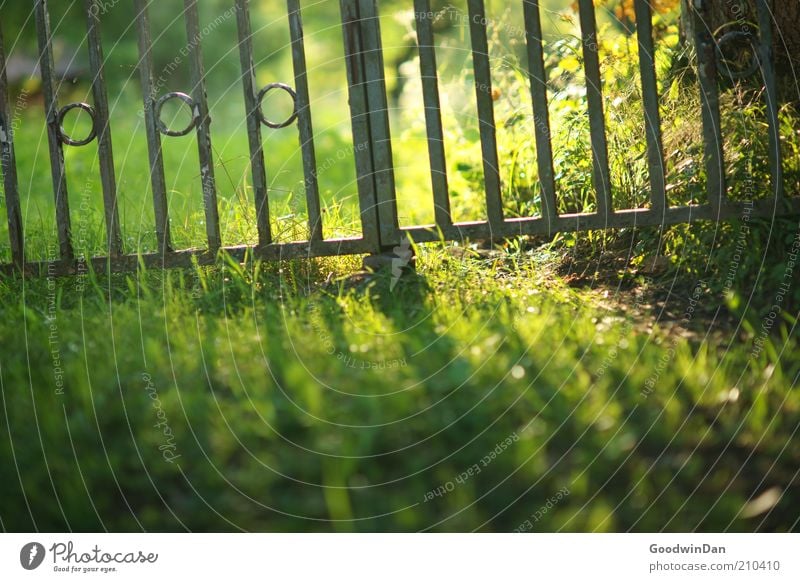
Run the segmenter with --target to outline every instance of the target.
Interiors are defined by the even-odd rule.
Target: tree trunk
[[[797,71],[800,66],[800,0],[772,0],[773,20],[772,24],[773,44],[773,53],[778,77],[787,80],[792,77],[792,66]],[[726,33],[734,31],[748,31],[758,35],[758,13],[756,7],[756,0],[703,0],[710,4],[711,16],[709,26],[717,41]],[[690,10],[689,3],[697,0],[682,0],[681,33],[685,41],[693,42],[692,16]]]

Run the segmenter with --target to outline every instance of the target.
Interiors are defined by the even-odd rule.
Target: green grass
[[[122,94],[114,109],[114,146],[120,220],[123,226],[124,244],[128,252],[153,252],[156,247],[150,180],[147,170],[148,153],[143,119],[136,114],[142,108],[131,91]],[[19,177],[28,257],[33,260],[51,258],[57,246],[55,214],[46,138],[40,112],[41,102],[24,102],[16,135],[19,164]],[[254,244],[257,238],[246,129],[241,126],[233,105],[221,103],[213,113],[220,128],[215,133],[215,172],[219,195],[221,229],[224,245]],[[360,231],[356,190],[352,140],[347,122],[325,114],[326,108],[321,106],[320,130],[316,144],[320,171],[320,186],[328,230],[326,236],[353,236]],[[296,128],[264,133],[272,228],[278,242],[308,238],[302,226],[306,216],[302,171]],[[164,163],[171,223],[176,248],[203,247],[205,233],[200,174],[194,137],[163,138]],[[102,196],[96,145],[81,148],[65,148],[70,206],[76,252],[83,254],[102,254],[106,245],[102,209]],[[82,136],[89,129],[81,125],[86,121],[77,116],[66,128],[71,135]],[[3,237],[0,252],[6,261],[10,259],[6,224],[4,220],[0,230]],[[179,111],[175,111],[175,127],[186,125]],[[80,100],[87,98],[84,94],[73,94],[67,99]]]
[[[73,278],[0,278],[0,458],[5,495],[0,496],[0,526],[5,530],[72,530],[443,531],[796,530],[800,364],[797,360],[800,293],[793,279],[797,219],[683,225],[672,229],[559,235],[554,241],[513,240],[487,251],[476,244],[419,247],[417,272],[394,282],[388,273],[358,277],[360,257],[240,265],[223,257],[214,267]],[[340,62],[320,31],[315,86],[324,97],[314,110],[328,236],[358,231],[353,162]],[[594,208],[584,97],[575,92],[577,40],[547,43],[555,160],[562,212]],[[616,199],[620,205],[645,206],[648,185],[641,131],[641,97],[632,79],[638,63],[629,43],[617,41],[601,46],[609,103],[609,141]],[[461,219],[482,217],[480,146],[466,99],[473,82],[458,28],[443,43],[445,128],[453,209]],[[704,178],[697,132],[697,100],[667,25],[658,59],[670,194],[675,202],[702,201]],[[507,213],[529,215],[540,210],[530,107],[519,60],[496,61],[498,136]],[[211,88],[223,238],[228,245],[255,242],[252,196],[238,85]],[[128,251],[154,250],[145,143],[133,90],[125,89],[113,115],[121,214]],[[16,133],[29,257],[46,259],[55,240],[51,192],[41,124],[31,102]],[[734,197],[748,199],[767,176],[763,111],[754,92],[737,86],[725,92],[726,146]],[[408,224],[432,219],[416,81],[411,79],[392,118],[402,220]],[[282,241],[304,238],[302,180],[294,128],[265,134],[273,226]],[[164,140],[173,231],[180,246],[203,245],[200,184],[192,139]],[[79,252],[102,253],[104,239],[95,148],[67,149],[73,214]],[[796,193],[800,147],[793,107],[782,110],[787,189]],[[402,27],[387,20],[392,52],[403,43]],[[517,55],[519,47],[493,37],[493,50]],[[80,86],[71,97],[86,98]]]
[[[718,300],[705,283],[673,290],[666,316],[657,313],[669,282],[641,276],[610,287],[572,289],[548,269],[554,259],[543,251],[501,254],[492,259],[458,258],[441,248],[421,253],[418,274],[403,279],[391,292],[388,274],[353,287],[340,276],[353,269],[343,260],[214,268],[99,279],[5,282],[0,293],[4,438],[0,451],[8,485],[0,504],[5,529],[218,530],[510,530],[518,527],[563,487],[571,493],[535,524],[535,530],[785,530],[796,527],[796,432],[800,422],[796,321],[789,318],[755,357],[752,350],[758,334],[708,323]],[[773,510],[748,518],[748,499],[773,487],[784,494]],[[676,325],[691,299],[697,300],[696,316],[686,325]],[[484,466],[481,461],[509,436],[514,442]],[[459,484],[454,480],[477,463],[482,471]],[[426,502],[427,493],[451,482],[453,489]]]

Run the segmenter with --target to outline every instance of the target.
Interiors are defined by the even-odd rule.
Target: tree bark
[[[778,77],[792,77],[792,66],[796,71],[800,70],[800,0],[772,0],[773,20],[772,24],[773,42],[773,51]],[[758,30],[758,16],[755,0],[703,0],[710,3],[711,16],[709,26],[717,41],[725,33],[738,30],[749,30],[756,34]],[[693,42],[693,33],[689,3],[696,0],[682,0],[681,32],[684,39]]]

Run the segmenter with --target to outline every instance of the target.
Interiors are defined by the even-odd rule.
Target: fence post
[[[153,74],[152,42],[148,12],[150,0],[135,0],[136,24],[140,59],[138,65],[141,82],[149,158],[149,167],[154,208],[156,234],[159,253],[163,256],[172,251],[166,183],[163,154],[160,135],[157,125],[155,112],[156,90]]]
[[[35,13],[39,50],[39,61],[44,99],[51,170],[56,212],[56,221],[60,258],[65,261],[70,261],[75,257],[72,244],[70,210],[69,206],[64,152],[59,133],[59,125],[57,89],[54,77],[54,62],[52,48],[52,38],[47,0],[36,0]]]
[[[369,105],[366,92],[366,78],[363,54],[363,37],[358,3],[347,0],[340,0],[340,5],[348,85],[349,100],[357,178],[361,222],[363,237],[373,252],[380,252],[380,225],[378,220],[374,162],[372,154],[372,137],[370,128]]]
[[[756,0],[759,32],[759,44],[757,50],[759,66],[764,84],[769,136],[769,157],[771,173],[772,191],[777,200],[782,200],[785,196],[783,177],[780,126],[780,121],[778,116],[779,106],[777,98],[777,85],[773,49],[772,17],[773,11],[773,0]]]
[[[388,250],[400,242],[401,236],[399,226],[388,104],[384,67],[383,51],[377,0],[359,0],[358,14],[363,45],[362,50],[367,106],[369,112],[370,148],[373,164],[373,177],[379,223],[380,246],[382,250]]]
[[[710,0],[692,0],[691,5],[698,76],[701,94],[701,109],[703,129],[704,157],[707,179],[707,187],[708,197],[715,219],[720,218],[727,191],[724,168],[724,160],[719,101],[719,92],[717,84],[717,68],[715,43],[711,29]]]
[[[92,88],[97,126],[98,158],[103,194],[107,243],[110,256],[115,257],[123,255],[123,247],[117,197],[117,189],[111,133],[109,104],[105,76],[105,62],[100,33],[100,13],[102,7],[98,0],[86,0],[85,7],[87,19],[89,54],[92,77]]]
[[[13,265],[22,269],[24,262],[24,248],[23,229],[18,186],[18,182],[14,144],[14,121],[9,102],[9,94],[3,36],[0,28],[0,167],[2,168],[8,221],[9,234]]]

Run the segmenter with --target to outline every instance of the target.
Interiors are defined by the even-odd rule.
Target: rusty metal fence
[[[91,266],[98,271],[134,271],[141,261],[150,266],[188,266],[194,261],[213,262],[221,249],[242,260],[247,254],[268,259],[378,253],[394,247],[407,237],[417,241],[492,239],[565,231],[677,224],[697,219],[718,220],[742,214],[742,203],[728,199],[720,118],[717,45],[708,24],[712,0],[694,0],[688,4],[693,19],[701,100],[707,204],[674,206],[667,197],[655,62],[651,4],[646,0],[634,0],[650,187],[649,204],[644,208],[618,208],[611,185],[595,8],[591,0],[578,0],[596,212],[559,215],[551,138],[540,3],[535,0],[522,0],[542,214],[524,218],[504,216],[491,69],[485,0],[467,0],[484,181],[486,221],[455,222],[451,212],[434,27],[430,0],[413,0],[430,166],[430,190],[435,210],[435,225],[399,226],[383,50],[377,0],[340,0],[361,226],[360,238],[326,238],[319,186],[300,0],[286,0],[295,86],[275,82],[262,87],[256,86],[249,0],[231,0],[236,15],[258,241],[258,245],[222,247],[211,129],[201,42],[189,44],[190,90],[159,95],[154,79],[151,30],[147,9],[153,0],[134,0],[151,186],[158,250],[145,256],[124,248],[118,209],[108,98],[101,38],[102,0],[84,0],[93,102],[59,105],[47,0],[33,0],[35,14],[60,258],[49,262],[27,262],[3,39],[0,29],[0,148],[12,260],[2,271],[74,273]],[[300,139],[308,220],[308,238],[302,242],[275,242],[271,231],[261,127],[280,128],[296,123]],[[200,164],[207,244],[203,249],[175,249],[172,240],[161,138],[196,132]],[[73,247],[64,148],[84,145],[97,140],[108,255],[89,258],[77,257]],[[754,61],[764,87],[771,173],[770,196],[757,202],[752,214],[768,216],[800,210],[799,202],[784,193],[775,70],[771,53],[772,41],[771,0],[757,0],[758,36],[753,43]],[[262,100],[271,91],[285,91],[295,103],[292,115],[287,120],[272,121],[263,113]],[[163,106],[170,100],[180,100],[192,110],[191,124],[178,131],[169,129],[160,118]],[[76,141],[62,129],[65,115],[75,108],[90,114],[94,127],[87,138]],[[183,17],[188,38],[201,38],[198,0],[184,0]]]

